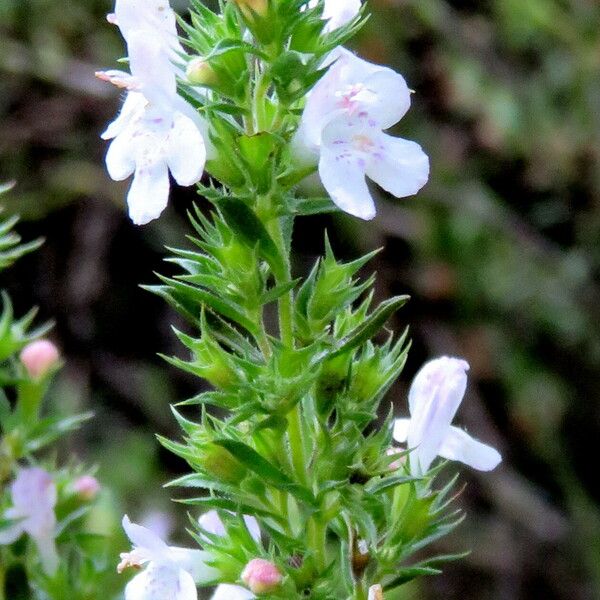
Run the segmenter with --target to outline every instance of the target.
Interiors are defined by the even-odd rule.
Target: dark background
[[[399,414],[406,412],[405,391],[421,362],[440,353],[462,355],[472,363],[470,388],[457,420],[478,437],[498,447],[506,458],[500,469],[486,476],[464,470],[465,489],[459,501],[468,514],[465,524],[439,547],[446,552],[472,548],[469,558],[447,567],[444,575],[415,586],[402,597],[487,600],[600,598],[600,405],[599,249],[600,215],[600,5],[594,0],[371,0],[372,18],[355,45],[364,57],[400,70],[414,90],[413,108],[394,133],[420,142],[432,158],[432,181],[419,196],[400,201],[379,197],[377,220],[367,224],[343,216],[301,220],[296,232],[297,270],[302,274],[322,250],[322,228],[328,227],[336,252],[349,258],[379,246],[385,248],[370,266],[378,272],[377,294],[410,293],[414,299],[393,324],[399,330],[410,322],[413,348],[405,373],[391,395]],[[118,508],[138,516],[165,510],[182,513],[159,486],[184,467],[158,447],[152,434],[177,435],[168,404],[196,392],[197,383],[166,366],[155,353],[182,353],[169,330],[172,322],[182,324],[161,301],[138,288],[138,284],[154,282],[153,270],[165,270],[163,244],[180,245],[187,228],[184,211],[196,197],[193,190],[176,190],[166,216],[146,228],[133,227],[123,209],[126,186],[109,181],[102,162],[106,144],[97,137],[118,109],[117,93],[92,77],[98,67],[112,67],[124,51],[117,32],[103,20],[110,2],[95,0],[0,0],[0,180],[17,180],[17,188],[5,199],[6,211],[22,214],[21,233],[27,238],[45,236],[46,246],[7,273],[4,281],[20,314],[36,303],[43,318],[55,318],[54,336],[68,363],[53,391],[53,403],[64,412],[93,408],[97,418],[68,447],[86,461],[100,463],[99,477],[113,490]]]

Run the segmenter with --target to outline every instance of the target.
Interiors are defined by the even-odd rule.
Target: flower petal
[[[221,537],[225,535],[226,531],[223,523],[216,510],[210,510],[201,516],[198,521],[200,527],[208,533]]]
[[[117,135],[110,144],[106,156],[105,160],[108,172],[111,178],[115,181],[123,181],[133,174],[136,166],[135,159],[134,131],[133,127],[129,127]]]
[[[220,584],[216,589],[210,600],[251,600],[256,597],[248,590],[239,586],[227,584]]]
[[[244,518],[245,523],[252,538],[256,541],[261,541],[261,531],[258,522],[255,517],[245,515]]]
[[[402,443],[407,442],[411,421],[412,420],[403,418],[404,419],[396,419],[394,422],[393,433],[393,437],[397,442]]]
[[[120,112],[116,119],[112,122],[102,134],[101,137],[106,140],[114,138],[124,131],[127,126],[131,124],[142,114],[147,101],[142,94],[135,92],[129,92],[126,96]]]
[[[361,6],[361,0],[325,0],[323,15],[323,19],[328,20],[326,28],[327,31],[332,31],[348,23],[359,13]]]
[[[131,72],[134,77],[140,82],[140,90],[148,101],[164,110],[173,111],[173,103],[176,96],[176,75],[170,59],[163,45],[146,30],[133,30],[130,35],[128,42],[128,48]]]
[[[134,546],[146,550],[150,553],[158,556],[167,555],[169,548],[165,542],[148,528],[132,523],[126,514],[122,520],[122,525],[126,534]]]
[[[419,410],[419,404],[423,398],[433,394],[434,387],[440,384],[447,378],[451,376],[460,378],[464,376],[466,386],[466,374],[470,368],[469,363],[462,359],[444,356],[429,361],[423,365],[413,380],[409,390],[408,400],[410,413],[413,415]]]
[[[206,159],[206,149],[201,132],[192,120],[180,113],[176,113],[173,120],[173,125],[168,137],[167,152],[168,167],[177,183],[183,186],[190,186],[199,181],[202,176]]]
[[[380,67],[364,80],[364,87],[373,94],[375,100],[369,110],[369,114],[377,120],[382,129],[388,129],[402,119],[409,109],[411,104],[411,93],[403,76],[386,67]]]
[[[479,441],[473,438],[462,429],[452,426],[449,431],[439,450],[439,455],[449,460],[459,461],[481,471],[490,471],[497,467],[502,460],[500,453],[494,448]]]
[[[366,183],[365,172],[368,158],[362,153],[356,152],[351,143],[351,125],[344,117],[335,120],[326,127],[323,133],[323,142],[319,164],[319,172],[322,183],[336,205],[345,212],[366,220],[374,219],[375,213],[374,203]]]
[[[168,204],[170,185],[167,162],[159,158],[153,161],[145,161],[141,164],[137,164],[133,181],[127,197],[130,218],[137,225],[144,225],[159,217]]]
[[[14,506],[25,515],[34,515],[40,511],[45,512],[54,508],[57,500],[57,494],[56,487],[49,473],[37,467],[21,469],[17,477],[11,486],[11,494]]]
[[[52,529],[41,535],[33,536],[38,550],[43,569],[46,574],[51,576],[55,574],[59,565],[59,558],[56,547],[54,536],[54,530]]]
[[[193,549],[174,547],[169,547],[169,552],[168,557],[169,561],[190,574],[195,582],[202,583],[206,583],[211,582],[218,578],[220,574],[218,570],[208,566],[207,564],[212,558],[209,553],[198,549]]]
[[[179,577],[178,590],[173,600],[197,600],[198,596],[197,589],[191,574],[182,569],[179,572]]]
[[[147,568],[133,578],[125,588],[125,600],[197,600],[197,591],[191,575],[175,566],[167,564],[158,564],[152,562]]]
[[[177,37],[176,16],[169,4],[168,0],[116,0],[114,17],[111,21],[118,25],[125,40],[129,41],[132,32],[143,28],[153,30],[153,37],[158,36],[162,43],[174,50],[182,49]]]
[[[398,198],[409,196],[415,194],[427,183],[429,176],[429,159],[420,146],[414,142],[390,136],[385,134],[381,134],[381,151],[375,154],[367,169],[367,175],[387,191]]]
[[[6,527],[0,530],[0,545],[9,545],[13,543],[20,538],[24,531],[23,525],[21,521],[12,525]]]

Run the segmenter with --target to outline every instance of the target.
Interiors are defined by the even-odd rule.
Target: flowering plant
[[[430,161],[418,144],[385,133],[410,109],[410,91],[401,74],[366,62],[341,46],[358,31],[367,16],[361,3],[326,0],[220,0],[218,13],[193,0],[189,19],[178,21],[166,0],[118,0],[109,21],[119,27],[127,46],[130,72],[106,71],[97,76],[128,91],[121,112],[103,136],[112,140],[106,157],[109,174],[118,181],[134,175],[127,201],[131,217],[139,225],[158,217],[167,205],[171,173],[177,183],[196,186],[205,199],[190,210],[192,248],[174,249],[170,261],[183,271],[146,288],[161,296],[190,321],[191,332],[174,331],[188,352],[186,357],[164,357],[173,365],[209,382],[213,388],[172,408],[183,432],[183,440],[159,439],[164,446],[187,461],[191,471],[170,484],[196,492],[179,501],[205,514],[192,522],[191,533],[201,549],[175,549],[125,518],[124,527],[135,548],[123,557],[120,568],[147,566],[128,583],[125,600],[196,599],[198,587],[216,586],[213,598],[251,598],[374,599],[418,576],[434,574],[441,563],[459,556],[434,556],[419,561],[413,556],[457,525],[463,517],[449,506],[453,482],[436,488],[436,477],[444,463],[433,463],[438,456],[489,471],[501,461],[497,452],[451,424],[466,389],[468,364],[447,356],[428,363],[415,378],[409,396],[410,419],[379,418],[379,409],[390,386],[402,372],[408,350],[407,334],[381,336],[387,320],[409,300],[404,295],[373,305],[372,278],[362,280],[357,276],[372,254],[348,263],[339,261],[325,238],[325,255],[306,276],[292,273],[291,250],[295,218],[338,209],[365,220],[377,212],[366,177],[397,198],[416,194],[427,181]],[[297,184],[317,171],[329,198],[301,197]],[[277,326],[270,325],[267,315],[276,306]]]
[[[100,484],[92,474],[73,461],[67,466],[59,468],[48,453],[53,445],[88,419],[91,415],[63,415],[49,410],[45,403],[52,380],[61,365],[61,357],[55,345],[43,337],[52,327],[48,323],[32,329],[37,310],[33,310],[20,319],[15,317],[9,295],[2,291],[3,310],[0,319],[0,371],[2,375],[0,387],[0,600],[23,598],[54,600],[67,598],[92,600],[106,597],[114,581],[109,565],[109,543],[100,536],[104,531],[88,527],[86,519],[94,509],[99,498]],[[25,254],[41,246],[41,240],[23,244],[20,237],[13,229],[18,220],[15,216],[0,223],[0,268],[4,270]]]

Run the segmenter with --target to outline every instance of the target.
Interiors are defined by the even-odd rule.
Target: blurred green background
[[[432,181],[419,196],[396,202],[379,195],[379,216],[368,225],[343,216],[309,219],[297,225],[297,271],[302,274],[322,250],[322,228],[328,227],[336,250],[348,258],[378,246],[386,248],[370,265],[379,273],[378,294],[410,293],[414,299],[393,324],[399,329],[410,322],[414,347],[404,376],[389,397],[405,413],[405,392],[412,376],[426,358],[443,353],[465,356],[471,362],[471,385],[458,420],[475,435],[501,449],[506,461],[492,475],[462,474],[465,488],[459,501],[468,514],[465,524],[439,547],[444,550],[473,549],[466,561],[449,565],[441,577],[420,582],[410,597],[479,600],[547,599],[600,599],[600,395],[600,287],[600,4],[595,0],[371,0],[372,18],[355,44],[362,56],[402,71],[414,92],[412,110],[397,128],[398,135],[419,141],[432,158]],[[162,269],[163,244],[180,244],[187,229],[185,210],[196,197],[193,190],[176,190],[164,219],[142,229],[131,226],[123,209],[126,186],[109,181],[102,163],[106,145],[97,137],[118,109],[118,94],[92,76],[99,67],[111,67],[124,52],[117,31],[103,20],[112,5],[106,0],[0,0],[0,180],[17,180],[5,210],[22,214],[24,237],[46,236],[44,250],[19,262],[4,281],[21,313],[38,303],[43,318],[56,318],[54,336],[69,361],[52,394],[56,405],[65,412],[93,408],[97,418],[63,451],[100,465],[99,475],[131,517],[165,521],[164,510],[182,524],[186,517],[160,486],[184,466],[157,446],[152,434],[177,435],[168,404],[196,392],[197,383],[163,364],[155,352],[182,354],[169,330],[179,319],[158,299],[139,289],[137,284],[154,282],[153,270]]]

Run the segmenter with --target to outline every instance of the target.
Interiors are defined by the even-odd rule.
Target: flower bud
[[[27,345],[22,351],[20,355],[20,359],[30,377],[36,380],[40,379],[46,375],[58,362],[60,358],[59,352],[56,346],[51,342],[47,340],[37,340]]]
[[[80,477],[74,482],[73,487],[76,494],[84,501],[89,502],[95,499],[100,491],[101,488],[100,484],[96,478],[90,475],[85,475]]]
[[[371,586],[368,593],[368,600],[383,600],[383,589],[381,585],[377,584],[378,585]]]
[[[254,13],[261,16],[265,16],[267,12],[268,8],[268,0],[232,0],[240,9],[246,17],[251,17],[253,12]]]
[[[246,474],[246,469],[228,450],[216,444],[210,443],[201,448],[201,457],[199,461],[200,466],[208,473],[219,480],[225,482],[235,485],[239,484]]]
[[[188,64],[186,70],[186,75],[190,84],[195,85],[213,85],[217,83],[218,77],[211,65],[205,60],[199,56],[192,59]]]
[[[266,560],[257,558],[250,561],[246,566],[241,576],[242,581],[247,585],[251,592],[258,595],[272,593],[278,588],[282,580],[282,576],[276,565]]]

